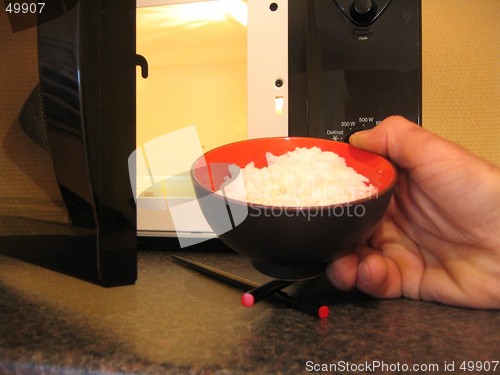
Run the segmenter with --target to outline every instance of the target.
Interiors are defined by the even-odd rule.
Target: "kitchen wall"
[[[217,145],[244,138],[246,134],[246,28],[229,8],[223,13],[199,11],[162,8],[159,12],[153,8],[139,8],[137,51],[149,60],[151,79],[138,79],[138,142],[141,143],[176,128],[193,124],[198,126],[203,147],[209,149]],[[423,56],[423,126],[463,146],[500,166],[500,39],[497,23],[500,18],[500,0],[422,0],[423,22],[422,30]],[[211,16],[216,22],[208,22]]]
[[[423,126],[439,134],[460,144],[481,156],[500,166],[500,37],[498,23],[500,16],[500,0],[494,0],[422,0],[423,16]]]

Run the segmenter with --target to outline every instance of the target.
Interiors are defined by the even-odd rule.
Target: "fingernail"
[[[363,131],[358,131],[349,136],[349,143],[354,146],[357,147],[361,147],[363,144],[364,135],[362,134],[360,134],[369,130],[361,130]]]

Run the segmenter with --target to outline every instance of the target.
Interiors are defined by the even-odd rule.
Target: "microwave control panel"
[[[288,22],[289,132],[290,136],[307,136],[346,141],[355,131],[372,128],[389,115],[401,115],[416,123],[421,124],[421,13],[420,0],[304,0],[288,2]]]

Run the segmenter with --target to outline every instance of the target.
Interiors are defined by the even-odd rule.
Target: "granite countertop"
[[[357,292],[343,293],[334,290],[325,278],[294,284],[288,291],[308,300],[330,305],[329,319],[322,320],[268,301],[261,302],[249,309],[240,305],[241,291],[173,263],[169,251],[140,251],[139,256],[139,278],[135,286],[105,288],[4,256],[0,256],[0,374],[231,374],[299,374],[337,365],[337,373],[356,373],[340,367],[369,365],[366,372],[403,373],[406,365],[438,365],[440,372],[454,364],[456,373],[464,373],[459,368],[463,361],[500,361],[500,312],[459,308],[404,299],[390,300],[376,300]],[[246,259],[232,253],[187,253],[185,256],[260,282],[267,279],[255,271]]]

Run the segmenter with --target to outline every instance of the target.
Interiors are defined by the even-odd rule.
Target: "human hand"
[[[350,138],[350,143],[356,147],[382,155],[390,159],[398,168],[398,178],[393,197],[384,218],[366,245],[359,248],[353,253],[336,260],[327,267],[327,275],[334,286],[341,290],[348,290],[354,287],[375,297],[388,298],[406,297],[455,305],[479,308],[500,308],[500,168],[475,156],[459,146],[425,130],[401,117],[389,117],[372,129],[355,133]]]

